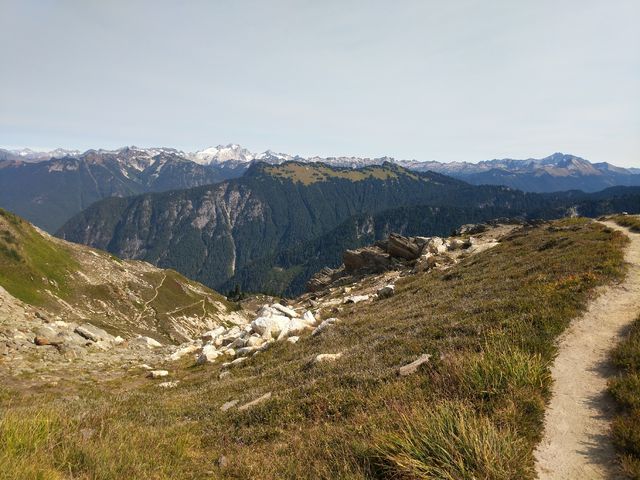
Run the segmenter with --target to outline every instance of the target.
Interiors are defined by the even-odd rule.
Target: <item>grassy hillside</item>
[[[419,179],[418,175],[402,170],[395,171],[391,164],[366,167],[361,169],[337,168],[322,164],[289,162],[281,165],[270,165],[262,167],[264,172],[275,177],[286,179],[308,185],[319,182],[325,182],[331,179],[344,179],[352,181],[361,181],[367,179],[375,179],[382,180],[397,179],[399,174],[406,175],[415,180]]]
[[[46,239],[25,221],[10,212],[0,209],[0,285],[17,298],[27,303],[40,306],[48,301],[44,290],[54,289],[61,298],[65,299],[70,295],[69,274],[79,267],[69,251]]]
[[[89,321],[115,334],[149,334],[163,341],[181,341],[183,332],[180,323],[184,321],[187,333],[198,334],[209,320],[237,308],[222,296],[172,270],[163,270],[142,262],[123,261],[110,254],[60,240],[39,231],[28,222],[0,208],[0,285],[16,298],[45,312],[52,317],[72,321]]]
[[[305,336],[297,344],[279,343],[231,370],[231,375],[219,380],[220,367],[186,367],[175,376],[181,380],[178,388],[130,390],[124,385],[82,393],[78,399],[61,401],[34,391],[22,402],[10,401],[12,391],[5,394],[0,422],[0,472],[12,478],[52,478],[105,479],[138,478],[373,479],[377,478],[526,479],[534,477],[532,450],[541,433],[544,405],[549,396],[549,365],[555,352],[554,340],[584,307],[595,286],[621,278],[624,272],[622,251],[626,237],[587,220],[575,219],[518,231],[492,249],[464,260],[450,270],[407,277],[398,283],[396,296],[370,304],[345,306],[335,314],[343,321],[317,337]],[[249,409],[222,411],[219,407],[234,398],[246,403],[271,391],[271,398]],[[411,376],[398,376],[398,368],[425,353],[432,355],[431,361]],[[335,362],[316,364],[312,361],[319,353],[343,353]]]

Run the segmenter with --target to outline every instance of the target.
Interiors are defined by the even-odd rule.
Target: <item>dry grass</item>
[[[617,224],[628,228],[633,232],[640,233],[640,216],[634,215],[618,215],[611,218],[613,219]]]
[[[619,453],[620,463],[625,478],[640,479],[640,316],[632,326],[627,336],[613,351],[611,356],[614,364],[621,370],[618,377],[611,382],[609,388],[619,407],[619,412],[613,423],[613,433],[614,443]]]
[[[555,352],[554,339],[584,307],[594,287],[622,276],[625,236],[585,220],[567,220],[514,233],[498,247],[468,259],[446,272],[416,275],[398,283],[396,296],[372,304],[347,307],[337,314],[343,321],[317,337],[303,337],[298,344],[278,344],[234,369],[231,376],[219,381],[219,366],[174,368],[172,375],[182,381],[177,388],[164,391],[152,386],[115,395],[104,389],[84,392],[74,406],[53,401],[45,411],[47,416],[64,422],[62,433],[48,433],[35,450],[4,455],[4,471],[16,478],[28,478],[26,467],[64,475],[71,470],[74,478],[139,478],[363,479],[369,478],[533,478],[533,448],[541,433],[544,404],[550,394],[548,365]],[[32,396],[19,406],[5,409],[4,417],[32,418],[45,400]],[[229,400],[249,401],[271,391],[272,399],[245,411],[220,411],[220,405]],[[399,378],[397,368],[424,353],[431,353],[433,360],[414,375]],[[344,353],[339,362],[314,365],[311,361],[317,353]],[[78,444],[81,430],[89,428],[96,432],[92,442]],[[77,450],[79,444],[85,462],[64,453]],[[6,442],[6,433],[0,429],[0,445]],[[114,448],[123,455],[116,461]]]

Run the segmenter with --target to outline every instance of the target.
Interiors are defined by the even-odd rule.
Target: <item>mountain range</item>
[[[391,230],[407,234],[422,232],[444,235],[460,224],[500,217],[554,218],[573,213],[604,213],[610,209],[629,210],[640,209],[640,188],[621,187],[598,194],[571,192],[556,194],[529,193],[500,186],[477,186],[434,172],[416,172],[389,162],[357,169],[332,167],[325,164],[290,161],[277,165],[260,162],[253,163],[242,177],[211,185],[124,198],[110,198],[97,202],[68,221],[57,233],[62,238],[106,250],[120,257],[145,260],[164,268],[172,268],[219,291],[234,288],[275,293],[299,293],[310,276],[322,266],[336,266],[342,251],[380,238]]]
[[[484,161],[478,163],[458,162],[444,163],[431,161],[397,160],[390,157],[371,158],[349,157],[304,157],[269,151],[254,153],[236,144],[228,144],[193,152],[185,152],[170,148],[149,148],[127,147],[115,150],[90,150],[83,152],[59,149],[49,152],[37,152],[29,149],[17,150],[0,150],[0,206],[14,212],[50,232],[54,232],[72,216],[100,199],[113,196],[122,197],[139,194],[200,186],[240,177],[255,163],[262,162],[275,165],[290,161],[305,163],[319,162],[335,167],[355,169],[389,162],[414,171],[441,173],[477,185],[503,185],[529,192],[550,192],[576,189],[591,192],[618,185],[640,186],[640,170],[620,168],[607,163],[592,163],[576,156],[557,153],[542,159],[515,160],[509,159]]]

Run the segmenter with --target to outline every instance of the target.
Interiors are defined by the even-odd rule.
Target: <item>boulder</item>
[[[465,224],[458,228],[455,232],[455,236],[468,235],[473,235],[477,234],[482,233],[488,230],[489,226],[485,224]]]
[[[387,253],[393,257],[409,260],[415,260],[420,255],[421,251],[420,247],[411,239],[394,233],[390,233],[387,243]]]
[[[230,343],[228,345],[229,348],[242,348],[248,345],[248,339],[242,338],[243,337],[239,337],[237,338],[236,338]]]
[[[377,272],[381,272],[387,270],[391,265],[391,261],[388,254],[379,247],[373,246],[354,250],[346,250],[343,254],[343,262],[345,267],[345,271],[349,273],[358,271]]]
[[[302,319],[291,319],[287,328],[287,335],[296,335],[301,333],[314,327]]]
[[[86,339],[94,342],[105,341],[112,342],[115,338],[104,330],[97,327],[89,323],[85,323],[75,328],[74,332]]]
[[[413,374],[417,371],[419,367],[430,360],[431,356],[430,354],[423,354],[416,360],[410,363],[399,368],[398,373],[401,376],[405,376]]]
[[[379,299],[383,299],[388,298],[394,295],[395,293],[395,285],[391,284],[389,284],[377,290],[377,296]]]
[[[136,344],[150,348],[155,348],[160,347],[163,345],[151,337],[143,336],[139,336],[134,339],[134,340]]]
[[[169,372],[166,370],[153,370],[148,373],[147,377],[154,379],[165,377],[169,375]]]
[[[290,318],[282,315],[274,315],[269,317],[257,317],[251,324],[252,329],[259,334],[263,336],[263,338],[272,337],[277,337],[283,329],[287,328]]]
[[[423,252],[426,252],[434,254],[439,254],[443,253],[447,251],[447,245],[443,239],[439,237],[432,237],[427,243],[423,249]]]
[[[337,322],[340,321],[336,318],[329,318],[320,323],[312,332],[312,336],[316,336],[329,327],[333,325]]]
[[[237,349],[235,352],[237,356],[239,356],[243,357],[252,353],[258,349],[260,347],[242,347],[244,348]]]
[[[270,391],[260,397],[239,407],[238,406],[238,411],[243,411],[248,409],[256,405],[266,401],[270,399],[272,395]]]
[[[208,344],[203,346],[201,352],[196,361],[197,365],[202,365],[208,363],[213,363],[222,353],[216,349],[214,345]]]
[[[353,304],[368,300],[369,299],[369,295],[353,295],[355,296],[347,297],[344,301],[344,303],[353,303]]]
[[[330,362],[338,360],[342,355],[342,353],[338,353],[334,354],[321,354],[317,355],[314,359],[314,363],[318,364],[316,363]]]
[[[309,325],[314,327],[317,323],[317,321],[314,315],[311,311],[306,311],[302,317],[305,322]]]
[[[432,253],[428,252],[420,256],[416,262],[414,269],[414,273],[423,272],[431,269],[437,266],[437,257]]]
[[[265,304],[257,311],[257,316],[259,317],[263,316],[265,317],[269,317],[275,314],[277,314],[277,311],[269,305]]]
[[[261,336],[254,334],[249,337],[246,341],[246,346],[251,347],[258,347],[262,345],[265,341]]]
[[[51,340],[49,339],[44,337],[36,336],[34,340],[35,345],[40,346],[48,346],[46,345],[56,346],[60,345],[64,342],[60,341]]]
[[[292,336],[287,339],[287,342],[294,344],[298,342],[300,338],[299,336]]]
[[[297,312],[294,310],[290,308],[284,306],[278,303],[274,303],[276,304],[271,305],[272,308],[282,314],[290,318],[297,318],[298,316]]]
[[[339,274],[340,270],[336,270],[326,267],[321,270],[312,276],[307,283],[306,286],[307,291],[312,292],[316,292],[323,289],[327,287],[336,279]],[[311,299],[310,302],[314,302]]]
[[[468,248],[471,244],[462,240],[458,239],[450,239],[447,243],[447,247],[449,251],[459,250],[460,249]]]
[[[216,338],[224,333],[226,329],[222,326],[220,326],[212,330],[206,332],[201,335],[201,340],[206,343],[207,342],[212,342],[216,340]]]
[[[195,345],[188,345],[186,346],[178,349],[168,357],[172,361],[176,361],[186,355],[194,352],[198,350],[198,347]]]

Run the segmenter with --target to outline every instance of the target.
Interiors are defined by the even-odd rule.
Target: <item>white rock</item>
[[[311,336],[315,336],[319,334],[326,329],[334,324],[339,321],[337,318],[329,318],[320,323],[313,331]]]
[[[257,315],[259,318],[260,316],[269,317],[278,313],[275,309],[270,306],[266,304],[265,304],[258,310]]]
[[[203,346],[201,352],[196,361],[197,364],[200,365],[208,363],[212,363],[222,354],[215,347],[214,345],[208,344]]]
[[[112,342],[114,337],[106,332],[106,331],[95,326],[89,323],[86,323],[75,328],[74,332],[85,338],[94,342],[105,341]]]
[[[320,354],[315,357],[314,362],[315,363],[320,363],[330,361],[328,362],[334,361],[342,357],[342,353],[337,353],[335,354]]]
[[[435,254],[443,253],[447,251],[447,245],[443,239],[439,237],[432,237],[427,243],[422,252],[429,252]]]
[[[151,348],[161,347],[163,345],[154,339],[146,336],[139,336],[134,339],[135,343]]]
[[[224,403],[220,408],[223,412],[228,410],[232,408],[239,403],[239,399],[235,399]]]
[[[292,336],[287,339],[288,342],[294,344],[298,342],[300,338],[299,336]]]
[[[176,361],[186,355],[194,352],[198,350],[198,347],[195,345],[188,345],[186,346],[178,349],[168,357],[172,361]]]
[[[166,388],[166,389],[178,387],[177,386],[179,382],[179,381],[175,380],[177,381],[171,381],[159,383],[157,386],[160,388]]]
[[[141,368],[145,370],[152,370],[152,366],[151,368],[150,366],[146,364],[143,364],[139,365],[139,368]]]
[[[279,341],[283,340],[288,336],[289,332],[289,327],[287,324],[287,327],[281,330],[276,340]]]
[[[234,365],[234,366],[239,364],[247,360],[247,357],[241,357],[234,359],[231,363],[230,361],[230,365]]]
[[[263,338],[258,335],[251,335],[246,341],[246,346],[253,347],[257,347],[262,345],[265,341]]]
[[[284,306],[278,303],[274,304],[270,307],[289,317],[290,318],[296,318],[299,316],[298,315],[296,311],[290,308]]]
[[[225,327],[221,326],[218,327],[212,330],[206,332],[202,334],[200,338],[201,338],[203,342],[211,342],[215,341],[218,336],[222,335],[225,331]]]
[[[311,311],[306,311],[302,317],[305,322],[314,327],[317,323],[317,321],[314,315]]]
[[[463,248],[463,247],[465,243],[463,240],[457,239],[452,239],[448,241],[447,246],[448,250],[457,250]]]
[[[115,345],[119,345],[123,343],[124,343],[125,340],[120,336],[116,336],[113,341],[113,342]]]
[[[169,372],[166,370],[153,370],[149,372],[148,377],[154,379],[165,377],[169,375]]]
[[[295,319],[291,319],[287,328],[287,335],[295,335],[303,332],[306,330],[313,328],[312,326],[303,319],[299,319],[293,318]]]
[[[403,366],[399,368],[398,373],[399,375],[404,376],[410,375],[416,372],[421,365],[428,362],[432,356],[429,354],[423,354],[415,361]]]
[[[289,318],[282,315],[274,315],[270,317],[257,317],[251,324],[253,330],[264,337],[266,336],[277,337],[283,329],[287,327],[289,323]]]
[[[355,295],[345,299],[344,303],[357,303],[368,300],[369,299],[369,295]]]
[[[270,391],[260,397],[239,407],[238,408],[239,411],[243,411],[270,399],[272,395]]]

